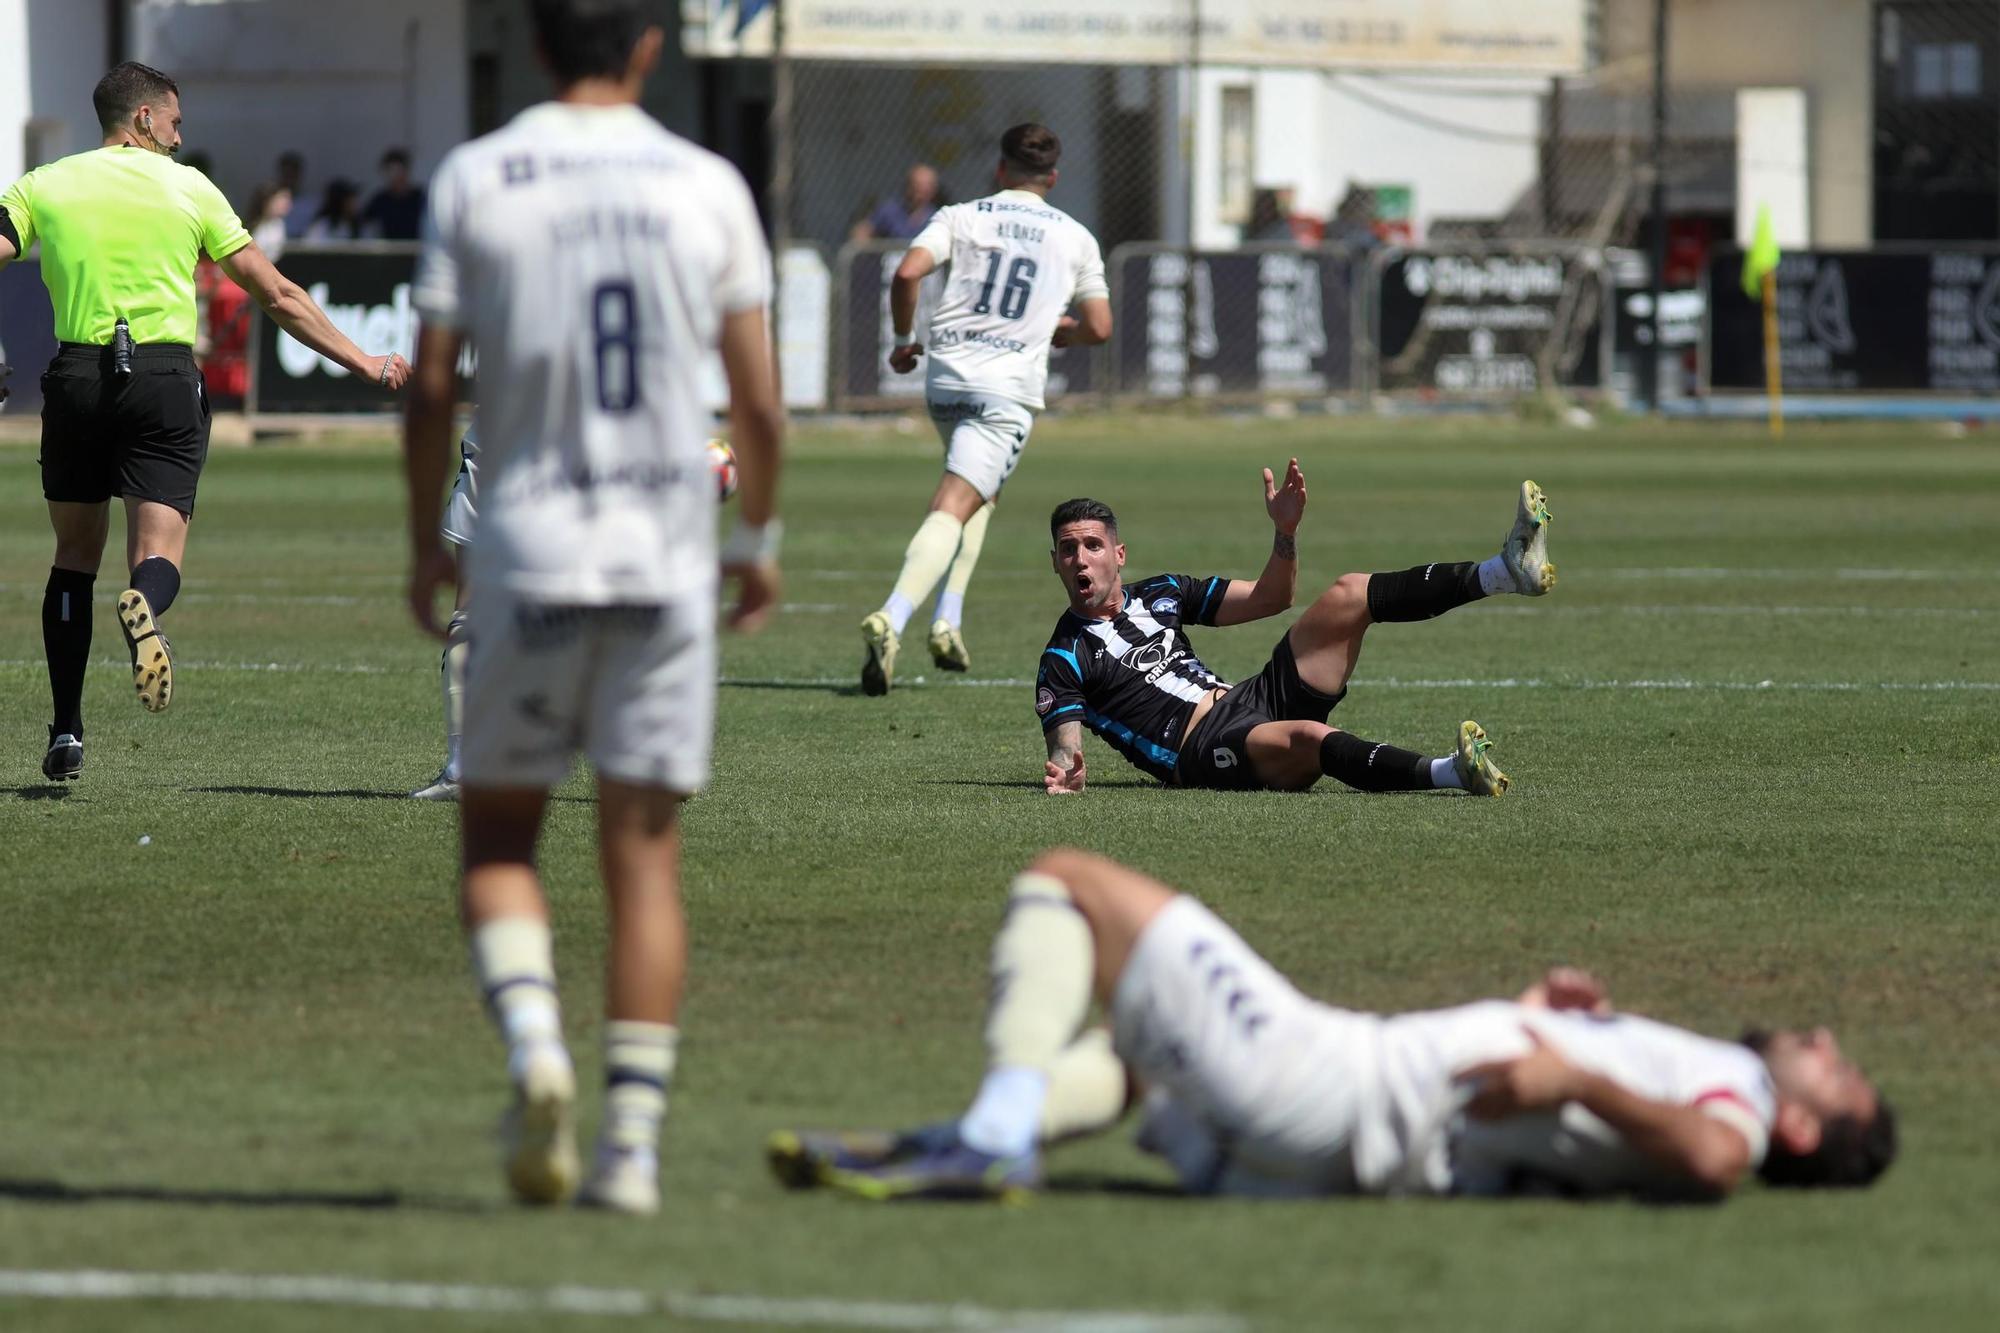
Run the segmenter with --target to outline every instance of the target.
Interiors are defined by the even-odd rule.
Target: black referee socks
[[[164,615],[176,597],[182,583],[179,569],[165,557],[154,556],[141,561],[131,572],[129,587],[144,595],[151,608],[155,620]]]
[[[52,723],[55,735],[67,733],[82,739],[80,703],[92,638],[92,602],[93,574],[52,567],[46,588],[42,611],[43,637],[53,703]]]
[[[1320,758],[1323,773],[1351,787],[1367,792],[1430,790],[1433,786],[1430,776],[1430,760],[1422,755],[1385,744],[1368,741],[1343,731],[1334,730],[1321,741]]]
[[[1370,574],[1366,600],[1371,620],[1378,623],[1419,621],[1432,618],[1485,596],[1475,561],[1432,564],[1395,572]]]

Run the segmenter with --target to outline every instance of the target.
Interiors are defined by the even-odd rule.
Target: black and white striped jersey
[[[1124,586],[1124,608],[1111,620],[1087,619],[1066,610],[1043,653],[1037,677],[1035,707],[1045,729],[1067,722],[1081,722],[1141,770],[1163,780],[1172,779],[1188,719],[1199,700],[1223,682],[1198,659],[1183,631],[1184,622],[1214,626],[1229,579],[1162,574]]]

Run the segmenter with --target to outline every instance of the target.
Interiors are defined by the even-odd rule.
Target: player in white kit
[[[1051,130],[1033,123],[1014,126],[1001,137],[995,195],[940,209],[912,243],[892,280],[891,311],[897,344],[888,361],[898,373],[910,373],[929,351],[925,400],[946,451],[943,474],[888,600],[861,623],[866,653],[860,682],[866,695],[885,695],[892,683],[901,634],[919,603],[943,580],[927,644],[939,669],[964,672],[970,663],[961,628],[964,593],[978,559],[994,503],[1019,460],[1043,400],[1050,347],[1101,344],[1111,336],[1112,317],[1100,248],[1088,230],[1046,200],[1057,180],[1060,143]],[[922,281],[934,270],[949,265],[948,276],[930,324],[928,349],[915,340],[914,327]]]
[[[600,852],[610,910],[604,1119],[584,1201],[635,1214],[658,1209],[657,1144],[675,1061],[687,942],[679,892],[679,803],[708,778],[716,670],[717,510],[700,376],[708,352],[720,348],[742,476],[742,521],[718,561],[741,582],[732,624],[755,629],[777,602],[775,481],[782,424],[766,321],[771,262],[747,186],[729,163],[667,132],[636,105],[665,40],[639,0],[533,0],[534,33],[558,96],[450,154],[435,174],[414,302],[423,319],[406,433],[413,567],[410,596],[418,621],[436,634],[435,596],[454,573],[438,533],[458,356],[466,342],[480,351],[479,537],[466,553],[471,639],[462,763],[463,912],[474,968],[507,1046],[515,1100],[503,1125],[508,1182],[522,1201],[553,1204],[572,1195],[582,1173],[574,1141],[575,1080],[559,1014],[547,909],[534,852],[548,795],[581,749],[596,771]]]
[[[1049,851],[1016,879],[993,951],[987,1077],[965,1117],[902,1135],[778,1134],[770,1146],[773,1165],[789,1185],[830,1184],[871,1199],[1020,1196],[1041,1184],[1041,1145],[1108,1128],[1143,1100],[1139,1147],[1166,1157],[1190,1192],[1286,1196],[1334,1194],[1630,1194],[1655,1198],[1723,1197],[1751,1170],[1775,1185],[1868,1185],[1890,1162],[1895,1150],[1894,1112],[1824,1030],[1771,1032],[1729,1043],[1611,1010],[1602,987],[1584,973],[1559,968],[1517,999],[1388,1016],[1342,1010],[1305,997],[1202,904],[1119,864],[1078,851]],[[1093,992],[1108,1012],[1109,1030],[1084,1028]]]

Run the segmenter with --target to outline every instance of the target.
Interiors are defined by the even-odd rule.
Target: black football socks
[[[1434,787],[1429,757],[1383,743],[1372,742],[1336,729],[1323,738],[1320,747],[1320,760],[1323,773],[1349,786],[1364,792],[1430,790]]]
[[[1481,584],[1477,562],[1433,563],[1401,571],[1371,573],[1367,591],[1367,607],[1371,620],[1378,623],[1407,622],[1429,619],[1486,596]]]
[[[92,634],[92,600],[93,574],[52,567],[45,593],[42,611],[43,637],[53,703],[53,735],[70,734],[82,739],[81,696],[88,663]]]
[[[177,566],[163,556],[153,556],[142,561],[132,569],[129,587],[141,593],[149,604],[155,621],[162,617],[176,598],[181,586],[181,576]]]

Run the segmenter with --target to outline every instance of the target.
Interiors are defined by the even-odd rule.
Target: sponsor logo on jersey
[[[1174,646],[1174,633],[1170,628],[1163,631],[1129,650],[1120,660],[1123,665],[1144,675],[1146,683],[1151,684],[1168,672],[1179,659],[1186,655],[1184,650]]]
[[[1055,704],[1055,694],[1051,689],[1045,687],[1038,689],[1036,699],[1036,710],[1039,715],[1046,715]]]

